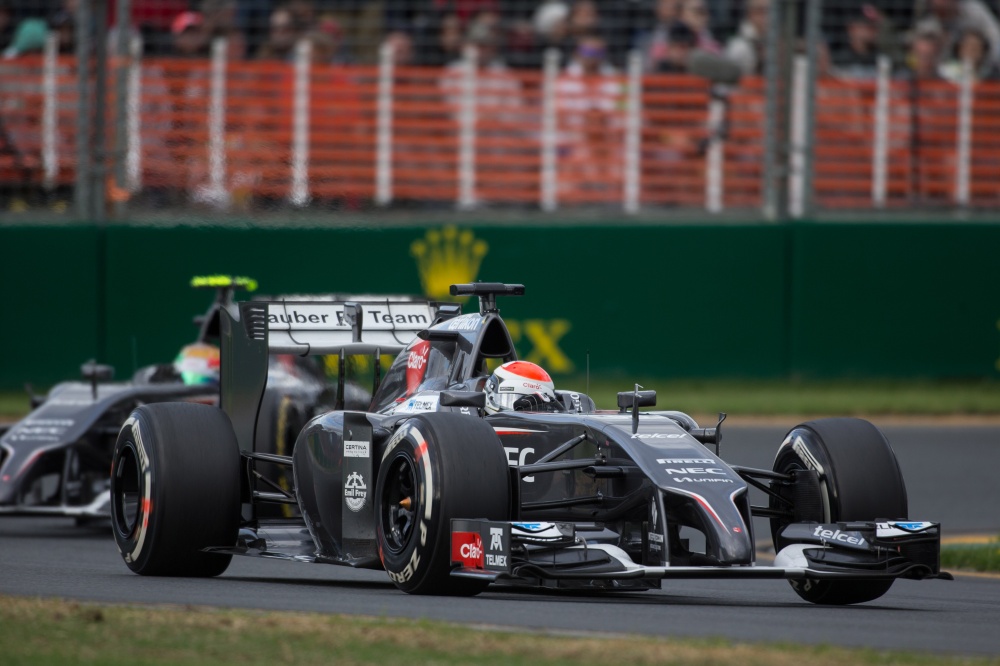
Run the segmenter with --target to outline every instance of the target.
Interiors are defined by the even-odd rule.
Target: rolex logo
[[[445,300],[453,300],[448,291],[451,284],[475,282],[483,257],[487,254],[488,244],[483,240],[476,238],[471,230],[460,230],[452,226],[447,226],[439,230],[435,229],[428,230],[423,239],[415,240],[411,245],[411,253],[416,260],[424,293],[431,298]]]

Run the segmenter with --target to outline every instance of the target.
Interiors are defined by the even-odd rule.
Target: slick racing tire
[[[390,577],[401,590],[413,594],[474,595],[486,589],[488,582],[451,576],[451,519],[456,518],[507,520],[509,511],[509,474],[506,456],[493,428],[477,417],[448,413],[434,413],[415,417],[404,423],[389,441],[378,472],[375,503],[377,544],[382,562]]]
[[[190,403],[159,403],[141,406],[132,412],[121,428],[114,450],[111,473],[111,500],[112,528],[117,546],[128,568],[138,574],[160,576],[207,577],[219,575],[227,569],[233,555],[202,552],[205,547],[235,545],[241,511],[239,447],[228,416],[217,407]]]
[[[788,433],[779,448],[773,466],[774,471],[785,474],[814,470],[818,473],[819,484],[810,490],[795,491],[788,487],[776,488],[781,496],[797,504],[795,511],[798,520],[822,523],[884,519],[905,519],[907,515],[907,497],[904,483],[895,455],[883,433],[868,421],[852,418],[831,418],[807,422],[797,426]],[[894,579],[842,580],[790,580],[793,588],[801,598],[816,604],[841,605],[860,603],[879,598],[889,590]],[[771,530],[776,552],[788,544],[778,535],[791,520],[780,518],[771,518]],[[786,503],[773,497],[769,501],[772,509],[788,508]]]

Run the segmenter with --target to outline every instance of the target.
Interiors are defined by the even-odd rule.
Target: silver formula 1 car
[[[217,377],[205,383],[188,379],[176,363],[163,363],[140,368],[129,381],[113,382],[114,368],[91,361],[81,366],[82,381],[61,382],[43,396],[32,396],[32,412],[0,434],[0,515],[53,516],[74,517],[78,523],[107,522],[110,515],[109,474],[112,450],[122,423],[138,405],[176,400],[217,405],[220,394]],[[267,360],[268,385],[258,417],[256,450],[280,454],[290,453],[297,433],[312,415],[336,405],[335,390],[317,359],[274,355]],[[232,303],[234,289],[256,289],[253,279],[224,276],[194,277],[191,286],[215,290],[215,298],[205,313],[195,318],[199,331],[192,345],[184,349],[213,350],[218,363],[219,312]],[[290,488],[290,479],[276,473],[271,480]],[[340,395],[351,394],[354,384],[341,385]]]
[[[789,580],[800,598],[818,604],[851,604],[877,599],[898,579],[950,578],[939,569],[940,532],[937,523],[909,519],[905,486],[890,444],[874,425],[859,419],[824,419],[797,425],[779,445],[772,465],[759,469],[726,464],[718,455],[722,422],[705,428],[680,411],[641,411],[655,404],[655,392],[635,389],[619,393],[617,409],[599,410],[586,394],[563,390],[545,410],[486,413],[483,389],[494,365],[517,358],[509,333],[496,308],[496,296],[524,294],[520,285],[478,283],[452,286],[452,295],[478,295],[480,312],[462,315],[458,305],[378,300],[322,303],[254,302],[231,304],[222,310],[222,410],[204,405],[163,403],[136,408],[122,427],[114,452],[111,484],[113,533],[124,561],[133,572],[146,575],[213,576],[225,571],[233,554],[383,569],[402,591],[419,594],[473,595],[492,585],[644,590],[673,578],[769,578]],[[399,354],[384,376],[377,370],[372,401],[365,410],[333,410],[315,417],[301,430],[289,457],[254,452],[256,414],[265,392],[268,354],[371,354],[376,359],[391,350]],[[753,516],[769,517],[776,557],[770,566],[757,563]],[[289,491],[266,481],[271,465],[292,470],[295,487]],[[294,504],[300,516],[287,520],[263,518],[262,510],[273,504]],[[749,487],[764,491],[765,505],[751,505]]]

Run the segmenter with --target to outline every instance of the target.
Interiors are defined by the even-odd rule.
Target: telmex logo
[[[411,254],[416,261],[424,294],[434,300],[455,300],[450,295],[450,284],[476,282],[481,263],[490,248],[487,242],[476,238],[472,230],[446,226],[441,229],[429,229],[423,238],[412,241],[410,248]],[[513,342],[524,353],[519,355],[520,359],[536,363],[553,373],[572,373],[576,367],[560,346],[560,341],[572,329],[572,323],[567,319],[541,319],[513,320],[504,318]],[[526,349],[521,348],[522,342],[531,346]]]

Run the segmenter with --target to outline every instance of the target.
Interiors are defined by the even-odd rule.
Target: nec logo
[[[684,438],[686,434],[680,433],[638,433],[630,435],[632,439],[677,439]]]

